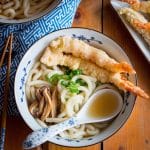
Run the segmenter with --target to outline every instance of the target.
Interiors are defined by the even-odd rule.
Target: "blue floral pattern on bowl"
[[[94,41],[100,44],[103,44],[102,41],[95,39],[96,38],[92,36],[89,38],[85,37],[84,35],[80,35],[72,34],[73,39],[74,38],[79,38],[77,39],[82,40],[88,42]]]
[[[23,70],[23,75],[20,82],[21,83],[19,88],[22,92],[21,102],[23,102],[23,97],[25,93],[25,90],[24,92],[23,88],[25,85],[25,79],[27,76],[27,69],[31,62],[31,60],[29,60],[26,65],[23,69],[22,72]]]

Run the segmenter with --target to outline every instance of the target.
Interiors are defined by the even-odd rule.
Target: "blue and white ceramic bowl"
[[[129,59],[120,46],[112,40],[106,36],[101,33],[89,29],[75,28],[70,28],[68,29],[63,29],[49,34],[45,36],[32,45],[26,53],[21,61],[16,73],[15,82],[15,96],[17,105],[20,113],[24,120],[31,129],[34,130],[41,128],[41,127],[33,117],[30,113],[28,109],[27,101],[25,93],[25,85],[28,75],[29,72],[34,63],[39,59],[41,53],[43,52],[44,48],[48,46],[50,41],[60,36],[65,36],[63,35],[69,36],[83,40],[89,43],[98,47],[100,47],[105,50],[108,54],[114,58],[119,61],[124,60],[131,64]],[[128,118],[131,113],[132,110],[135,102],[135,96],[128,92],[125,95],[124,100],[124,104],[122,110],[115,120],[111,123],[111,125],[104,130],[98,135],[88,138],[80,139],[76,140],[72,139],[62,138],[58,136],[53,137],[50,141],[50,142],[64,146],[78,147],[91,145],[100,142],[104,140],[112,135],[121,128]],[[136,83],[136,77],[134,76],[129,76],[129,80],[131,80],[135,85]]]
[[[32,17],[21,19],[6,19],[0,18],[0,23],[9,24],[11,24],[24,23],[28,22],[41,18],[43,16],[44,16],[49,13],[60,4],[62,0],[55,0],[46,8],[48,9],[46,9],[40,13],[32,16]]]

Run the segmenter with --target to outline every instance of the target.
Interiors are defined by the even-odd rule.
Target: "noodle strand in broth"
[[[12,0],[14,1],[10,0],[4,0],[0,2],[0,18],[7,19],[19,19],[28,18],[43,11],[47,9],[50,4],[51,4],[53,0],[47,0],[43,1],[39,0]]]
[[[77,94],[71,93],[65,88],[61,85],[63,79],[59,80],[59,81],[56,86],[57,86],[58,92],[59,93],[58,98],[60,105],[59,110],[56,117],[47,117],[44,122],[43,120],[42,122],[40,118],[36,118],[37,122],[43,127],[51,125],[53,123],[58,123],[63,121],[77,114],[81,107],[85,104],[89,97],[95,89],[96,87],[96,79],[92,77],[85,75],[75,75],[71,80],[71,82],[76,82],[80,80],[84,81],[85,86],[81,85],[77,88],[81,91]],[[56,74],[60,75],[64,74],[64,72],[60,67],[56,66],[55,66],[51,68],[44,65],[39,62],[37,62],[33,67],[30,72],[26,84],[26,95],[29,102],[29,105],[36,100],[36,89],[43,86],[47,86],[47,85],[51,87],[52,85],[46,80],[45,76],[47,75],[51,77]],[[84,124],[70,129],[59,134],[59,136],[67,138],[73,138],[71,139],[77,138],[77,139],[96,135],[100,132],[102,128],[104,128],[108,125],[106,122],[106,124],[102,126],[98,126],[97,124]]]

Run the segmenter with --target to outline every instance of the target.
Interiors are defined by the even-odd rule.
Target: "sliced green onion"
[[[61,85],[65,86],[63,87],[68,87],[69,83],[69,81],[63,80],[61,81]]]
[[[56,85],[58,82],[61,76],[60,74],[55,74],[50,77],[50,79],[47,75],[48,79],[48,80],[51,84]]]
[[[72,74],[74,75],[78,75],[82,74],[82,70],[78,69],[74,70],[72,70]]]
[[[65,74],[70,76],[73,77],[73,76],[82,74],[82,70],[80,69],[73,70],[67,69],[66,68]]]
[[[77,79],[76,82],[77,83],[82,86],[87,86],[87,83],[82,79]]]
[[[71,70],[67,68],[65,72],[65,74],[59,74],[57,73],[53,75],[50,77],[49,78],[47,74],[46,79],[46,80],[52,84],[55,85],[57,84],[59,80],[63,80],[61,81],[61,85],[62,85],[68,89],[71,93],[79,93],[78,87],[80,86],[78,85],[87,85],[85,84],[87,83],[82,80],[81,79],[76,82],[71,81],[71,80],[73,76],[82,74],[82,70],[78,69],[74,70]]]
[[[77,93],[78,94],[79,93],[79,89],[77,87],[73,86],[70,87],[70,85],[68,88],[71,93]]]

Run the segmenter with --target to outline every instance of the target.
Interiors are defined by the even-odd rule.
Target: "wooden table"
[[[113,39],[118,43],[119,43],[124,50],[127,54],[132,62],[135,69],[136,69],[138,77],[138,85],[141,86],[150,96],[150,66],[135,43],[114,11],[111,7],[108,0],[82,0],[82,1],[78,9],[74,20],[73,27],[82,27],[94,29],[103,33],[107,35]],[[127,122],[125,124],[116,134],[102,143],[90,147],[82,148],[70,148],[62,147],[51,144],[44,145],[41,149],[46,150],[104,150],[150,150],[150,100],[146,100],[138,97],[133,111]],[[26,136],[31,131],[23,121],[21,118],[9,117],[7,122],[6,145],[6,150],[22,150],[21,145],[23,140]]]

